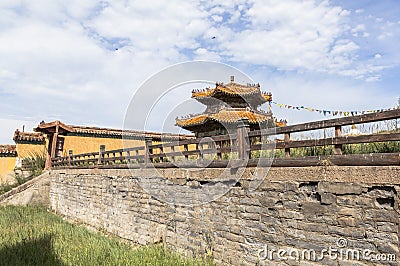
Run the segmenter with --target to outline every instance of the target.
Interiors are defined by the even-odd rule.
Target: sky
[[[397,45],[400,41],[400,0],[362,0],[354,1],[284,0],[162,1],[152,0],[146,1],[40,0],[34,1],[20,0],[1,0],[0,8],[0,144],[12,143],[13,132],[17,128],[29,131],[41,121],[59,120],[68,124],[122,128],[127,108],[136,90],[149,78],[170,65],[193,60],[210,60],[230,65],[241,71],[260,84],[263,91],[271,91],[276,102],[285,104],[330,110],[364,110],[390,108],[395,106],[400,95],[400,52]],[[283,109],[273,105],[273,112],[278,119],[285,118],[289,124],[329,118],[318,113]],[[190,90],[174,91],[182,99],[190,99]],[[164,104],[157,112],[168,112],[169,104]],[[229,82],[229,76],[220,76],[220,82]],[[150,130],[163,130],[153,126]],[[195,111],[200,109],[193,104]]]

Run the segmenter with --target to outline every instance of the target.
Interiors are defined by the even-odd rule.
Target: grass
[[[12,190],[13,186],[8,184],[2,184],[4,185],[0,185],[0,195],[1,195],[11,190]]]
[[[19,206],[0,207],[0,265],[106,265],[214,265],[211,260],[195,259],[186,258],[159,245],[144,246],[135,248],[117,238],[106,236],[100,233],[89,231],[86,227],[70,224],[55,214],[47,212],[44,207],[36,206],[23,207]]]
[[[400,141],[391,141],[389,142],[378,142],[355,144],[344,144],[342,150],[343,154],[359,154],[382,153],[395,153],[400,152]],[[329,145],[325,146],[318,146],[299,148],[291,148],[291,156],[294,157],[311,156],[334,155],[334,149],[333,145]],[[280,158],[284,157],[284,150],[282,149],[275,152],[275,157]]]

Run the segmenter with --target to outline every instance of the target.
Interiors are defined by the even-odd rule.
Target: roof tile
[[[16,151],[16,145],[0,145],[0,156],[16,156],[17,152]]]
[[[203,90],[196,90],[192,91],[192,98],[212,97],[218,92],[222,92],[229,95],[235,95],[244,96],[248,95],[261,93],[259,85],[252,85],[250,84],[244,85],[232,82],[231,83],[225,84],[221,83],[217,83],[215,88],[211,89],[210,88]],[[271,97],[271,93],[262,93],[263,97],[267,100]]]
[[[253,124],[265,122],[272,119],[272,117],[266,114],[256,113],[244,108],[240,109],[238,108],[232,109],[225,109],[221,110],[217,113],[213,114],[203,114],[188,118],[176,119],[176,125],[183,127],[198,125],[206,123],[207,120],[213,120],[222,123],[236,123],[239,119],[246,118],[250,121],[248,122]]]
[[[38,142],[44,142],[44,137],[42,133],[34,132],[22,132],[17,129],[16,129],[14,133],[14,135],[13,140],[17,142],[17,141],[21,141]]]

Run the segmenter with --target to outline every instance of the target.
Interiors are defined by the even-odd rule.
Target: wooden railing
[[[376,142],[400,141],[400,133],[397,129],[386,133],[382,132],[352,136],[342,134],[342,128],[345,126],[390,120],[400,118],[400,109],[393,110],[355,116],[332,119],[306,123],[277,128],[273,128],[255,131],[249,131],[247,121],[242,119],[238,124],[236,132],[229,135],[221,135],[208,138],[183,140],[158,144],[153,144],[151,138],[144,138],[145,146],[106,151],[104,145],[96,152],[75,155],[71,153],[65,157],[59,157],[52,160],[52,168],[129,168],[152,167],[164,168],[175,167],[232,167],[273,165],[271,166],[315,166],[324,164],[341,165],[400,165],[400,153],[343,154],[343,144],[358,144]],[[291,151],[296,148],[319,147],[333,146],[333,154],[329,155],[298,157],[293,157]],[[299,132],[308,132],[312,130],[329,129],[334,129],[334,136],[317,139],[306,139],[300,140],[292,139],[293,134]],[[284,155],[280,158],[273,158],[273,152],[284,149]],[[278,135],[283,135],[283,140],[275,140]]]

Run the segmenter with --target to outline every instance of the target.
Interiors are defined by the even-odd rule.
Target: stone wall
[[[179,188],[189,187],[195,190],[219,185],[214,177],[231,174],[233,180],[235,171],[226,172],[222,169],[163,169],[156,174],[150,170],[58,170],[51,172],[50,207],[57,213],[141,244],[162,242],[186,254],[213,256],[218,265],[253,265],[257,263],[264,265],[374,265],[385,264],[396,265],[399,260],[399,217],[400,167],[322,167],[271,168],[261,185],[251,192],[248,188],[250,180],[257,169],[247,168],[239,182],[234,181],[231,188],[226,194],[211,202],[195,206],[170,205],[159,201],[142,189],[145,179],[160,191],[167,191],[166,186],[177,187],[176,193],[169,196],[178,198],[185,196]],[[392,260],[396,257],[396,261],[373,261],[374,258]],[[319,260],[323,253],[324,258]]]
[[[38,205],[49,206],[50,175],[49,172],[44,172],[43,174],[36,177],[16,187],[9,191],[4,194],[0,195],[0,206],[11,205]]]

